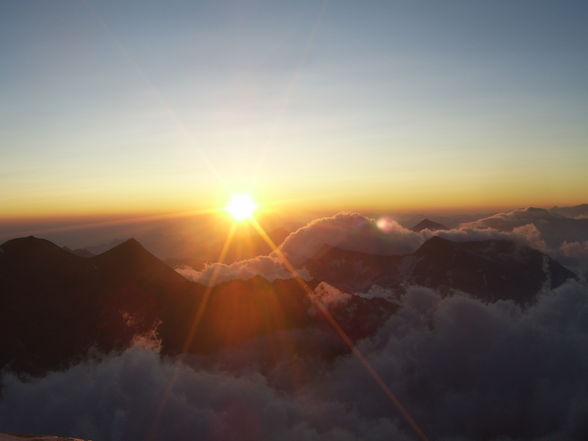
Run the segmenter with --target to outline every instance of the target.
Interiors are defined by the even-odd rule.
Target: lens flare
[[[226,206],[226,210],[231,217],[236,221],[241,221],[252,218],[254,213],[257,208],[257,205],[253,199],[249,195],[245,194],[237,194],[232,196]]]

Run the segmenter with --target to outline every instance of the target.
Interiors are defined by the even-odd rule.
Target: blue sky
[[[1,1],[0,6],[0,152],[0,216],[19,216],[204,207],[216,203],[232,191],[250,190],[263,200],[289,199],[348,208],[364,205],[416,208],[432,205],[472,206],[580,203],[588,191],[588,85],[588,4],[584,2],[501,1],[275,2],[117,1]]]

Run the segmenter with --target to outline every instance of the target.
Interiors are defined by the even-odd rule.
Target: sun
[[[236,194],[232,195],[226,206],[226,210],[231,217],[236,221],[241,221],[252,218],[254,213],[257,208],[257,205],[253,199],[249,195],[245,194]]]

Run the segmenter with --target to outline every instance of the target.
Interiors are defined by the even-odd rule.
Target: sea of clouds
[[[104,441],[165,440],[371,440],[413,440],[418,439],[374,380],[352,354],[332,360],[307,363],[306,380],[294,388],[278,387],[272,373],[256,369],[234,370],[200,358],[179,360],[161,357],[155,350],[135,346],[122,353],[86,360],[64,371],[51,373],[42,378],[24,379],[4,373],[0,403],[0,431],[57,434]],[[588,438],[588,287],[570,280],[559,288],[541,295],[536,304],[524,309],[509,300],[486,304],[462,294],[443,298],[430,289],[412,287],[400,300],[400,308],[373,337],[357,342],[360,350],[432,441],[498,440],[572,441]],[[275,370],[300,369],[298,365],[276,365]]]

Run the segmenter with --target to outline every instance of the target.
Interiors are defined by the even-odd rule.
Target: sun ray
[[[167,213],[131,216],[115,219],[109,219],[98,221],[79,222],[74,224],[63,225],[56,227],[31,229],[12,232],[16,236],[23,236],[44,234],[64,232],[88,229],[138,223],[143,223],[153,221],[168,219],[174,219],[184,217],[209,215],[210,214],[221,214],[224,208],[205,208],[207,209],[186,210]]]
[[[305,292],[312,304],[339,336],[344,343],[351,351],[379,387],[399,412],[421,441],[429,441],[427,436],[374,368],[366,357],[357,347],[352,340],[326,307],[316,298],[312,289],[298,273],[296,269],[255,218],[252,211],[242,219],[248,220],[255,230],[275,254]],[[182,350],[177,359],[175,369],[168,383],[148,434],[147,439],[153,435],[164,407],[165,407],[177,378],[182,361],[190,346],[200,323],[205,313],[209,298],[216,282],[221,267],[217,265],[213,270],[200,301]],[[237,228],[240,215],[234,216],[235,220],[232,224],[218,259],[219,264],[223,262],[227,254]]]
[[[286,268],[305,291],[313,305],[322,315],[352,352],[380,388],[397,409],[419,438],[423,441],[429,441],[425,434],[388,386],[377,372],[371,365],[365,355],[360,351],[337,321],[323,304],[315,298],[313,291],[303,278],[301,278],[297,271],[280,249],[273,241],[257,221],[253,218],[249,220],[260,235],[272,249],[279,258]]]
[[[164,408],[170,396],[174,385],[179,375],[179,371],[188,350],[192,342],[193,338],[204,315],[207,304],[211,293],[215,285],[220,269],[219,265],[215,266],[206,286],[205,290],[202,296],[184,344],[181,353],[178,355],[172,375],[164,391],[162,398],[153,418],[152,423],[146,437],[147,440],[151,440],[154,435],[155,431]],[[218,259],[219,264],[223,262],[230,246],[236,230],[236,223],[233,223],[226,238]]]
[[[186,352],[189,348],[195,333],[202,319],[211,293],[216,283],[216,280],[220,271],[220,264],[213,267],[211,276],[208,281],[206,288],[201,300],[197,311],[186,339],[182,352]],[[236,230],[236,223],[233,223],[230,229],[222,249],[219,256],[218,263],[223,263],[230,246]]]

